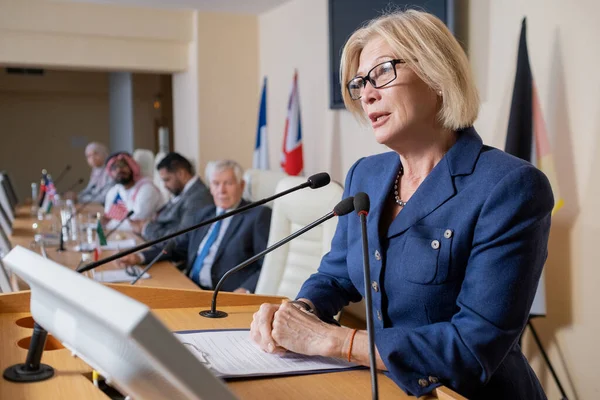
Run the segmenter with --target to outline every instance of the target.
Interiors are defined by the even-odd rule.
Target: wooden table
[[[263,302],[281,303],[281,297],[224,293],[219,294],[219,308],[230,314],[225,319],[207,319],[199,316],[198,312],[208,307],[212,293],[207,291],[197,291],[117,285],[107,285],[114,289],[149,306],[162,322],[173,331],[180,330],[241,328],[248,328],[253,314]],[[370,399],[370,375],[368,369],[333,373],[297,376],[240,380],[229,382],[229,386],[240,399],[280,399],[291,400],[320,399]],[[19,384],[0,379],[0,399],[21,400],[48,399],[68,399],[105,400],[109,399],[90,382],[91,368],[78,359],[73,358],[67,349],[46,350],[41,361],[54,367],[56,371],[55,377],[47,381],[30,384]],[[29,318],[30,294],[27,290],[11,294],[0,295],[0,367],[2,371],[8,366],[25,361],[27,351],[18,346],[18,341],[31,336],[31,329],[17,325],[17,321]],[[413,399],[397,387],[391,379],[379,373],[380,399]],[[421,399],[436,399],[449,400],[463,398],[443,386],[435,391],[433,396],[426,396]]]
[[[164,261],[155,264],[149,272],[152,278],[147,279],[140,279],[135,286],[142,286],[172,288],[176,288],[194,290],[201,290],[195,284],[178,270],[171,262]],[[9,238],[13,246],[18,245],[28,248],[35,249],[30,246],[34,240],[35,231],[32,226],[39,221],[30,214],[30,210],[28,206],[22,206],[17,208],[12,234]],[[61,252],[57,252],[55,247],[47,247],[46,250],[49,258],[61,264],[70,268],[75,269],[81,260],[81,253],[67,249],[69,251]],[[112,262],[98,268],[99,271],[119,268],[115,262]],[[103,256],[108,256],[117,252],[113,251],[105,251],[101,252]],[[28,289],[27,285],[23,282],[19,280],[19,287],[22,289]],[[40,251],[36,247],[35,251]]]
[[[253,314],[263,302],[281,303],[281,297],[219,293],[219,308],[229,313],[229,317],[222,319],[207,319],[199,316],[198,311],[209,308],[212,292],[201,290],[170,263],[162,262],[156,264],[151,271],[152,278],[141,280],[135,286],[120,284],[106,285],[149,306],[162,322],[173,331],[181,330],[249,328]],[[358,370],[333,373],[297,376],[240,380],[233,381],[228,384],[240,399],[320,399],[366,399],[371,397],[369,370]],[[50,335],[42,362],[55,367],[55,377],[44,382],[25,384],[12,383],[0,378],[0,399],[23,400],[48,399],[65,399],[108,400],[107,396],[91,383],[91,367],[76,358]],[[24,362],[28,347],[18,343],[31,337],[30,291],[22,291],[9,294],[0,294],[0,371],[14,364]],[[17,209],[11,242],[15,245],[29,247],[34,235],[32,224],[37,220],[30,215],[28,207]],[[380,373],[378,381],[381,399],[413,399],[396,386],[391,379]],[[74,269],[80,260],[80,254],[70,251],[59,253],[52,247],[46,250],[53,260]],[[459,400],[464,398],[445,387],[440,387],[424,399]],[[114,263],[100,268],[115,268]]]

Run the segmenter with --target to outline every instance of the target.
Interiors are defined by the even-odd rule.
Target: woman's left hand
[[[318,319],[315,315],[303,310],[289,302],[281,305],[274,315],[271,335],[278,345],[288,350],[301,354],[340,357],[346,336],[345,328],[335,326],[327,324]]]

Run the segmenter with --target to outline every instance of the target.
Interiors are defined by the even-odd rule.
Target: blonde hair
[[[392,49],[394,57],[404,59],[409,67],[433,90],[441,92],[442,105],[437,118],[445,128],[455,130],[472,125],[477,117],[479,106],[479,97],[467,57],[460,45],[442,21],[430,13],[410,9],[405,11],[398,11],[373,19],[353,33],[345,45],[341,56],[340,75],[343,99],[347,109],[361,119],[366,119],[360,104],[350,98],[346,85],[356,74],[358,67],[360,54],[368,42],[377,37],[384,39]]]

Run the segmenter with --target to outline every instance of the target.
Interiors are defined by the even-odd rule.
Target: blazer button
[[[371,285],[374,291],[377,292],[378,292],[379,288],[378,289],[378,285],[376,281],[372,281],[372,284]]]
[[[380,310],[376,310],[378,311],[376,312],[378,320],[380,320],[381,322],[382,318],[382,315]]]
[[[423,378],[422,378],[418,380],[418,383],[420,387],[424,388],[428,386],[429,384],[428,380]]]
[[[445,229],[444,236],[446,238],[451,238],[453,233],[452,230],[448,229],[446,231]]]
[[[439,382],[439,379],[438,378],[433,376],[429,376],[428,379],[431,384],[435,384]]]
[[[379,261],[381,260],[381,256],[378,250],[375,250],[375,251],[374,255],[376,260]]]
[[[433,240],[431,243],[431,247],[434,249],[438,249],[440,246],[440,244],[438,240]]]

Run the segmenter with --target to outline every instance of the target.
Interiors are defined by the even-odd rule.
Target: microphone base
[[[51,366],[44,364],[40,364],[38,369],[34,370],[30,370],[27,365],[23,363],[24,364],[17,364],[7,368],[3,374],[4,379],[13,382],[21,383],[38,382],[52,378],[54,375],[54,370]]]
[[[224,318],[228,316],[228,314],[227,313],[222,311],[216,310],[214,312],[210,310],[205,310],[198,313],[202,316],[206,318]]]

